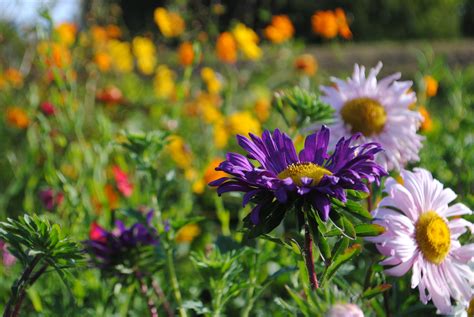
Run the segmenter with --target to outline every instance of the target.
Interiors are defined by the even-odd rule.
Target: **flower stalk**
[[[312,245],[312,239],[309,228],[308,224],[304,224],[305,234],[304,255],[305,263],[307,268],[311,290],[315,290],[319,288],[319,285],[315,271],[313,254]]]
[[[175,268],[173,261],[173,252],[172,248],[168,248],[166,252],[167,252],[167,262],[168,270],[170,277],[171,285],[177,305],[178,305],[179,313],[181,317],[187,317],[187,315],[186,311],[182,306],[182,296],[180,291],[179,284],[176,273]]]

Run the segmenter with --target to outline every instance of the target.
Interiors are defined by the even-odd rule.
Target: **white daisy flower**
[[[401,76],[400,72],[387,77],[378,82],[376,77],[382,67],[383,63],[379,62],[376,67],[371,69],[367,79],[364,66],[355,65],[353,75],[345,81],[338,78],[330,77],[335,86],[321,86],[320,88],[323,93],[322,100],[334,107],[336,114],[335,122],[331,127],[331,139],[334,143],[342,137],[346,137],[358,132],[362,133],[359,143],[375,142],[380,143],[386,152],[378,154],[378,162],[387,170],[401,170],[409,161],[419,161],[418,153],[422,145],[423,137],[416,133],[423,117],[418,112],[410,110],[409,105],[416,103],[416,96],[414,92],[409,92],[409,88],[413,85],[411,81],[397,81]]]
[[[459,202],[451,206],[447,205],[456,198],[456,194],[450,189],[446,188],[425,169],[415,168],[413,172],[402,170],[400,184],[393,178],[387,179],[384,191],[388,194],[380,203],[374,211],[375,223],[385,227],[386,232],[376,237],[367,238],[367,240],[377,243],[377,247],[381,253],[388,257],[380,264],[393,266],[385,271],[388,275],[402,276],[412,268],[411,288],[418,287],[421,301],[425,304],[431,299],[437,308],[439,313],[446,314],[452,313],[451,297],[466,308],[473,295],[474,274],[469,264],[474,258],[474,244],[461,245],[458,238],[469,229],[473,232],[474,228],[473,224],[458,216],[472,214],[471,210]]]

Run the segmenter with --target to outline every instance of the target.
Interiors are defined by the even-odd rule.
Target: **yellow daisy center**
[[[374,134],[379,134],[383,129],[385,125],[387,117],[384,107],[376,100],[364,97],[362,98],[357,98],[350,100],[345,103],[340,111],[341,116],[346,124],[350,125],[352,129],[352,133],[360,132],[365,136],[370,136]]]
[[[435,264],[440,264],[448,254],[450,249],[451,237],[449,228],[446,222],[434,211],[429,211],[422,214],[419,218],[415,226],[416,229],[415,234],[416,240],[423,255],[427,260]]]
[[[293,180],[294,183],[303,187],[302,178],[305,177],[313,179],[311,185],[316,185],[320,182],[324,175],[333,175],[330,171],[316,164],[309,162],[303,162],[291,164],[284,170],[277,175],[281,179],[285,179],[289,177]]]

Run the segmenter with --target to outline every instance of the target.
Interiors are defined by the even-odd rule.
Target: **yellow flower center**
[[[277,175],[281,179],[285,179],[289,177],[293,180],[294,183],[300,186],[303,186],[302,179],[304,177],[310,178],[313,180],[311,184],[312,186],[319,184],[324,175],[333,175],[330,171],[316,164],[309,162],[303,162],[291,164],[284,170]]]
[[[451,237],[449,228],[446,222],[434,211],[429,211],[422,214],[415,225],[416,230],[415,233],[416,240],[423,255],[427,260],[435,264],[440,264],[447,255],[450,249]]]
[[[387,117],[384,107],[376,100],[363,97],[365,98],[358,98],[350,100],[345,103],[340,111],[340,113],[345,123],[351,126],[353,133],[359,132],[366,136],[370,136],[374,134],[379,134],[383,129],[385,125]]]
[[[467,311],[467,313],[468,317],[474,317],[474,297],[472,297],[469,304]]]

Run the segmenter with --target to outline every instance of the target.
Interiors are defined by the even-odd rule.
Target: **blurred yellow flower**
[[[176,75],[174,71],[171,70],[168,66],[164,65],[160,65],[157,69],[155,74],[154,81],[154,91],[157,97],[162,98],[171,98],[175,96],[176,88],[175,79]]]
[[[256,101],[254,106],[254,110],[257,117],[260,122],[265,122],[268,118],[270,115],[271,101],[269,97],[265,96],[266,97],[259,97]]]
[[[168,38],[172,37],[176,37],[180,35],[184,32],[185,27],[185,23],[181,16],[177,13],[169,11],[165,8],[160,7],[155,9],[154,14],[154,18],[155,22],[163,35]]]
[[[108,43],[108,50],[111,57],[113,67],[118,71],[124,73],[130,73],[133,69],[133,57],[131,51],[130,43],[116,40],[110,40]]]
[[[264,31],[265,37],[274,43],[281,43],[286,41],[292,38],[294,34],[294,29],[293,25],[291,21],[287,15],[277,15],[272,17],[271,24],[266,27]]]
[[[425,90],[427,98],[428,97],[432,97],[436,96],[438,88],[438,81],[431,76],[427,75],[423,78],[424,80]]]
[[[189,243],[193,241],[201,232],[201,231],[200,227],[196,224],[192,223],[193,224],[188,224],[182,227],[178,232],[176,237],[176,241],[179,243]]]
[[[201,77],[205,83],[206,83],[208,92],[212,94],[218,94],[220,91],[222,86],[220,81],[217,75],[214,70],[209,67],[204,67],[201,71]]]
[[[20,88],[23,84],[23,76],[19,70],[13,68],[10,68],[6,69],[3,75],[4,80],[5,80],[11,85],[16,88]]]
[[[243,53],[245,57],[251,60],[256,60],[260,58],[262,54],[262,52],[260,48],[257,44],[259,40],[258,36],[252,29],[247,27],[243,23],[238,23],[234,28],[232,32],[233,36],[234,36],[239,48]]]
[[[137,36],[133,39],[132,44],[133,52],[137,60],[137,64],[138,68],[143,74],[147,75],[151,75],[155,69],[156,63],[156,49],[153,43],[149,38]]]
[[[231,33],[225,32],[220,34],[217,40],[216,45],[216,52],[218,57],[222,62],[229,63],[235,63],[237,59],[237,45],[235,40]]]
[[[195,105],[197,111],[202,117],[205,122],[212,124],[218,121],[222,120],[222,115],[219,109],[219,107],[221,100],[219,96],[214,94],[206,93],[200,93],[194,102],[194,107]]]
[[[65,22],[60,24],[59,24],[54,30],[58,37],[59,42],[67,46],[71,46],[74,42],[76,38],[77,28],[76,24]]]
[[[191,166],[193,159],[193,155],[189,146],[185,143],[183,138],[176,135],[170,136],[170,141],[167,146],[167,150],[175,164],[182,169],[186,170]]]
[[[330,39],[336,37],[338,33],[338,25],[336,16],[333,11],[327,10],[318,11],[313,15],[311,20],[313,32],[325,38]]]
[[[12,107],[8,107],[6,110],[6,121],[11,125],[15,127],[20,129],[24,129],[27,128],[30,122],[29,118],[26,112],[26,111],[19,107],[14,106]]]
[[[252,114],[248,111],[240,111],[242,112],[237,112],[230,115],[227,119],[227,124],[228,130],[232,135],[238,134],[247,136],[249,132],[255,134],[260,134],[261,127],[260,126],[260,122],[252,116]]]
[[[303,54],[299,56],[298,56],[295,61],[294,66],[297,70],[308,76],[314,76],[316,73],[318,68],[318,64],[315,58],[310,54]]]
[[[225,122],[222,120],[215,122],[214,127],[213,136],[214,144],[217,149],[221,149],[225,147],[228,143],[229,135]]]
[[[184,42],[182,43],[181,43],[178,49],[179,61],[181,65],[185,67],[188,66],[192,65],[192,64],[194,60],[194,51],[192,43],[188,42]]]

